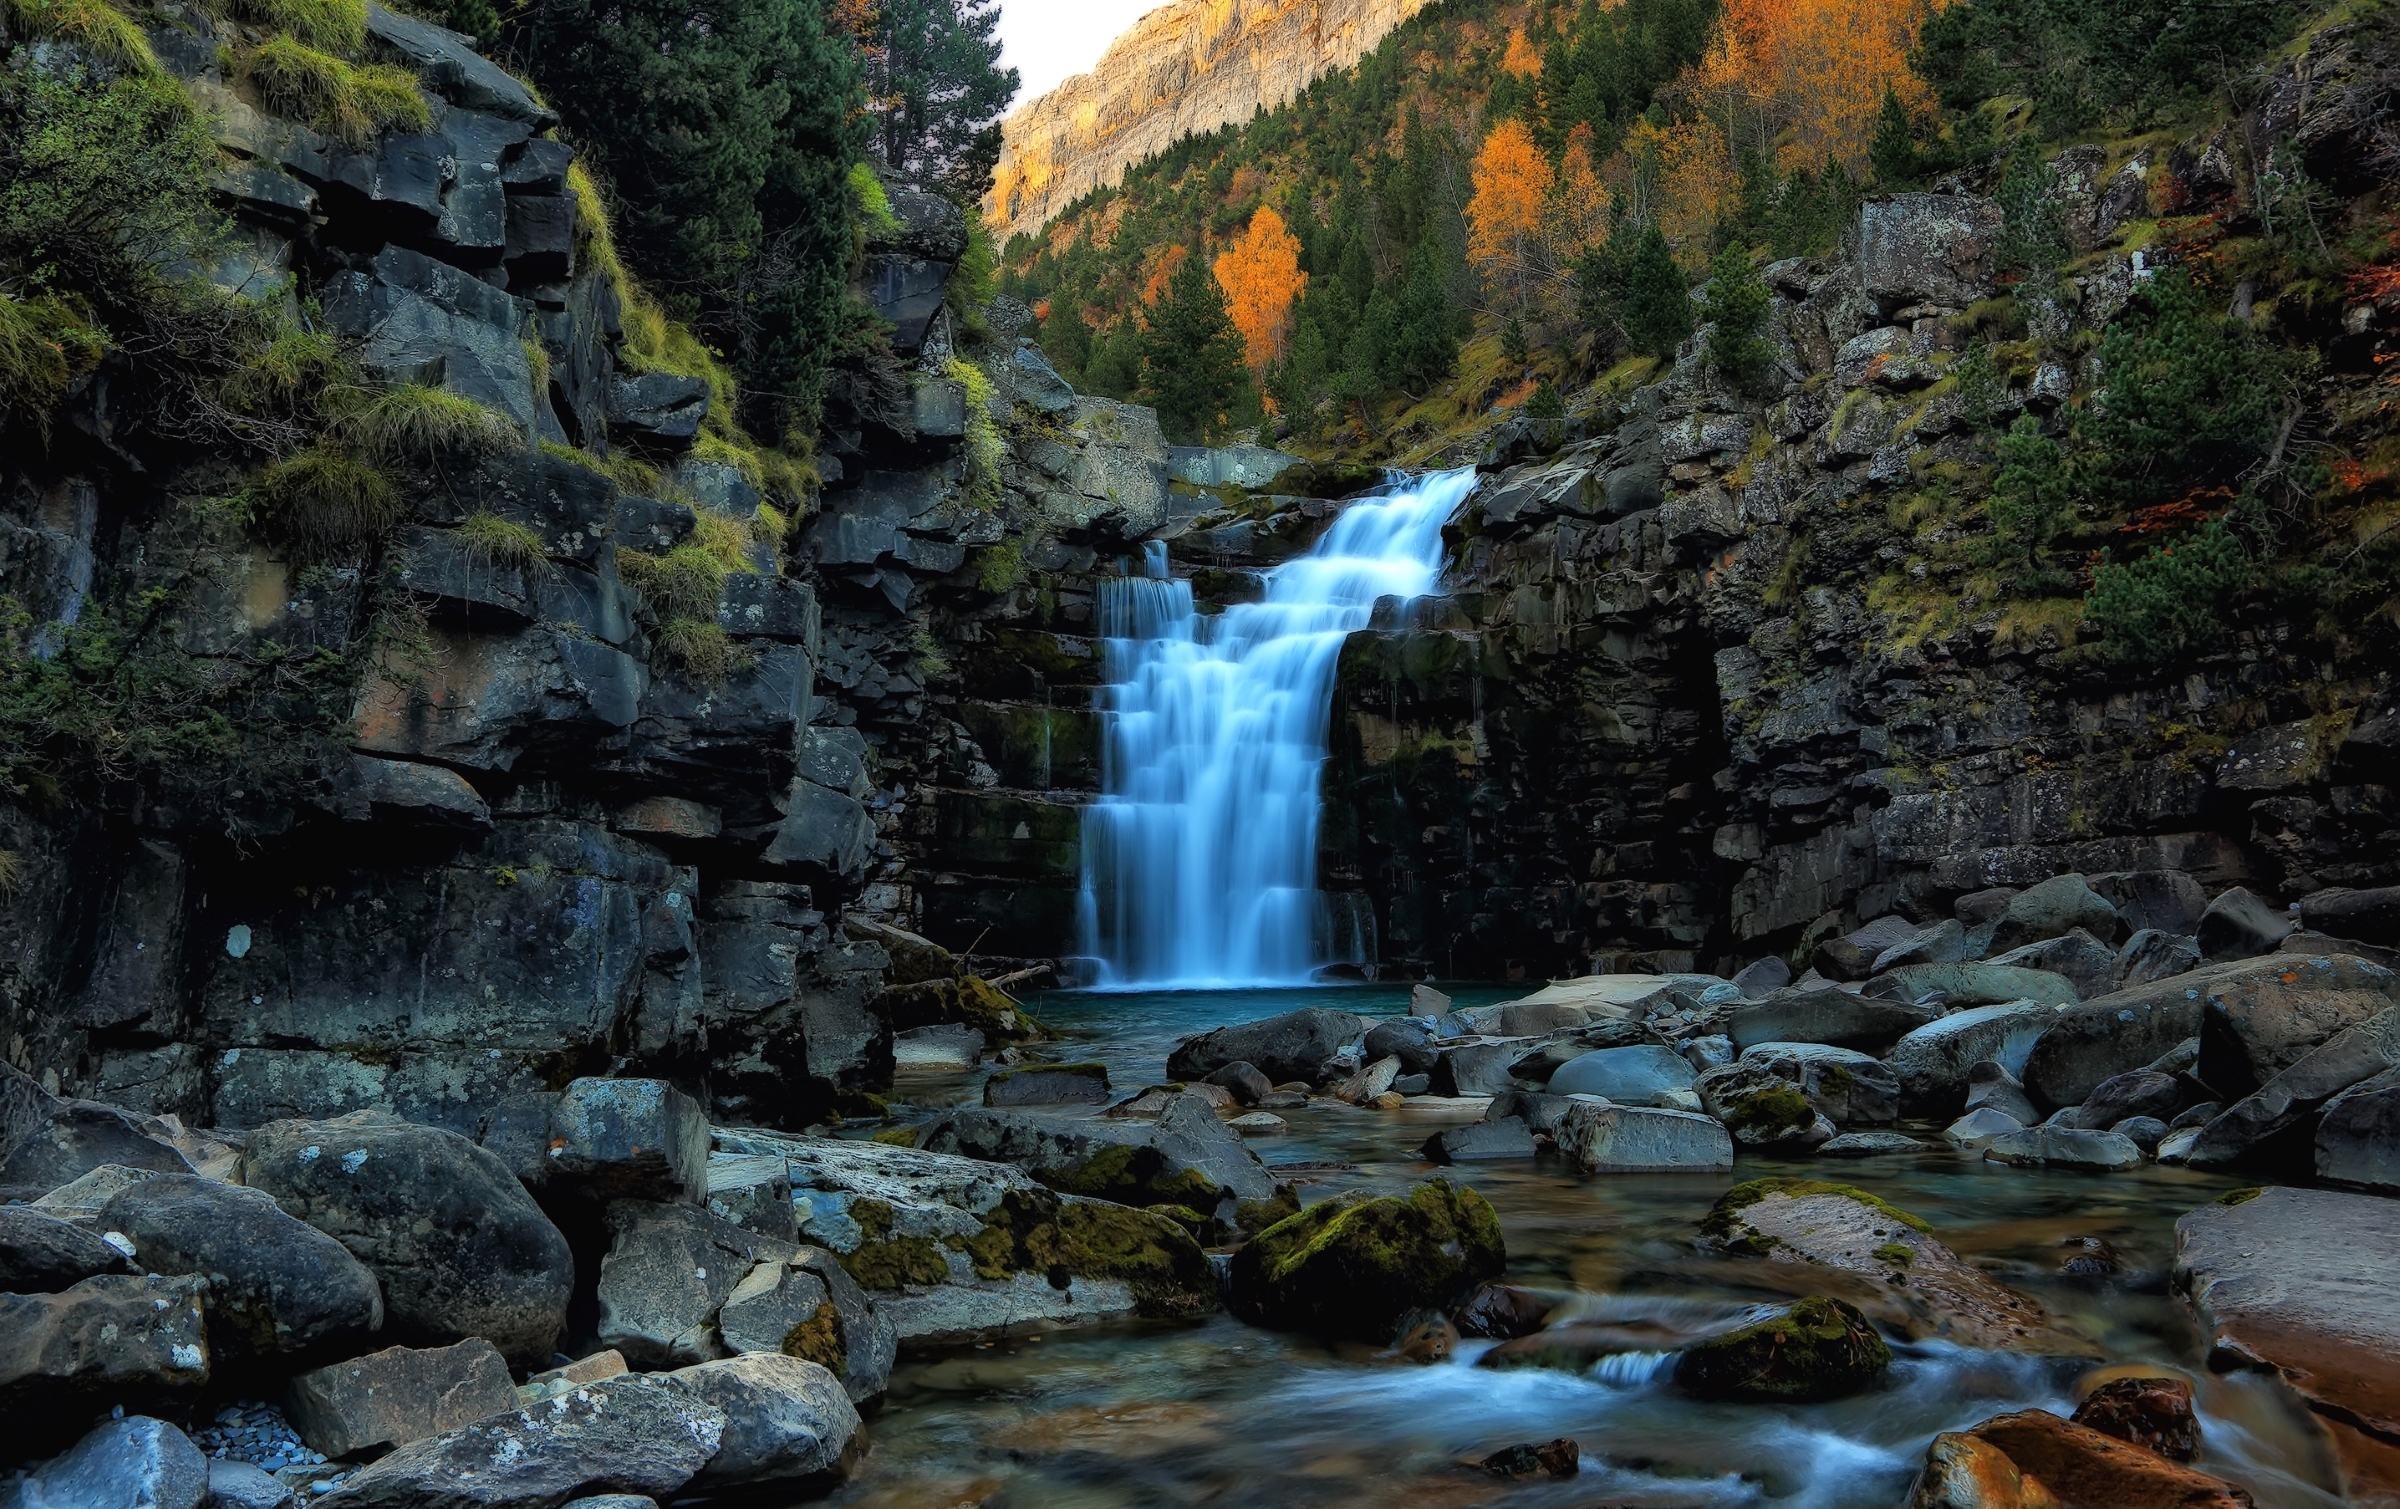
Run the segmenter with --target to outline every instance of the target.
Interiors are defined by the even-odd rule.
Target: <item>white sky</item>
[[[1022,75],[1021,89],[1012,107],[1029,102],[1073,74],[1089,72],[1109,42],[1163,0],[1003,0],[998,32],[1004,44],[1003,65],[1017,67]]]

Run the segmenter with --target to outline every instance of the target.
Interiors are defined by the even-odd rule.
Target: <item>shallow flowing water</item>
[[[902,1359],[855,1479],[833,1501],[860,1509],[1137,1509],[1141,1506],[1523,1506],[1527,1509],[1699,1506],[1889,1509],[1900,1503],[1933,1435],[2019,1408],[2071,1411],[2086,1363],[1901,1344],[1883,1387],[1853,1399],[1806,1407],[1702,1404],[1673,1387],[1670,1348],[1621,1352],[1582,1372],[1477,1367],[1486,1343],[1467,1343],[1451,1361],[1422,1366],[1272,1333],[1221,1316],[1199,1326],[1136,1324],[1064,1331]],[[2249,1488],[2262,1509],[2321,1509],[2338,1503],[2304,1418],[2274,1384],[2205,1370],[2203,1338],[2165,1284],[2176,1217],[2236,1182],[2163,1167],[2102,1177],[2012,1169],[1948,1153],[1840,1164],[1744,1157],[1734,1174],[1579,1176],[1552,1159],[1463,1165],[1447,1171],[1492,1199],[1507,1237],[1510,1280],[1557,1293],[1556,1313],[1670,1335],[1689,1324],[1792,1298],[1796,1268],[1698,1254],[1692,1240],[1698,1221],[1730,1183],[1771,1173],[1834,1178],[1866,1187],[1927,1220],[1944,1242],[2042,1303],[2116,1362],[2180,1371],[2198,1384],[2207,1469]],[[1369,1013],[1401,1011],[1405,989],[1361,986],[1329,990],[1056,995],[1030,1003],[1044,1020],[1076,1036],[1071,1053],[1105,1061],[1121,1093],[1159,1080],[1174,1040],[1209,1027],[1321,1003]],[[1391,1112],[1324,1103],[1285,1113],[1292,1133],[1252,1144],[1268,1164],[1304,1164],[1304,1199],[1351,1187],[1396,1192],[1436,1171],[1415,1153],[1430,1132],[1478,1113],[1425,1100]],[[1459,1464],[1518,1442],[1578,1441],[1580,1476],[1509,1483]],[[2089,1236],[2114,1244],[2126,1271],[2099,1284],[2061,1277],[2062,1239]],[[922,1111],[974,1099],[980,1074],[902,1080],[898,1095]],[[1474,986],[1456,991],[1461,1006],[1506,998],[1520,991]]]

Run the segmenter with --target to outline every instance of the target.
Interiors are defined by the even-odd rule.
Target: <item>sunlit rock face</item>
[[[1189,133],[1203,133],[1285,103],[1319,75],[1348,66],[1421,8],[1426,0],[1175,0],[1148,13],[1112,43],[1096,67],[1019,108],[1004,122],[1005,144],[984,210],[1005,235],[1036,230],[1066,204]]]

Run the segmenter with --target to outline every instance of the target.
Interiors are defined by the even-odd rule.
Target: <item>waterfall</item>
[[[1103,987],[1299,985],[1324,961],[1315,875],[1319,793],[1336,659],[1345,636],[1365,626],[1379,597],[1420,597],[1435,588],[1442,563],[1442,528],[1475,483],[1472,468],[1419,477],[1349,505],[1311,551],[1268,572],[1263,601],[1201,616],[1188,582],[1169,579],[1165,544],[1146,546],[1141,576],[1101,582],[1098,604],[1106,681],[1097,698],[1104,724],[1103,795],[1084,813],[1080,928]]]

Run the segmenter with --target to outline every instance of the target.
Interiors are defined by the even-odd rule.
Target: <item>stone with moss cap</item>
[[[1370,1342],[1386,1342],[1399,1318],[1413,1309],[1444,1307],[1477,1284],[1500,1276],[1506,1264],[1505,1246],[1494,1210],[1481,1194],[1437,1179],[1419,1185],[1406,1197],[1336,1196],[1271,1226],[1234,1255],[1230,1276],[1232,1305],[1238,1312],[1263,1325]]]
[[[1692,1346],[1676,1364],[1677,1385],[1704,1398],[1766,1402],[1830,1400],[1853,1394],[1868,1386],[1890,1366],[1890,1350],[1864,1314],[1839,1299],[1809,1296],[1782,1313]]]
[[[1260,1201],[1274,1198],[1276,1181],[1237,1133],[1226,1127],[1204,1097],[1187,1092],[1172,1096],[1154,1122],[1032,1110],[970,1109],[955,1112],[926,1127],[919,1144],[933,1151],[1014,1164],[1059,1192],[1141,1206],[1178,1205],[1212,1213],[1225,1201]]]
[[[1181,1224],[1168,1215],[1052,1192],[1009,1165],[872,1142],[792,1137],[749,1131],[719,1133],[720,1151],[784,1156],[788,1160],[802,1239],[827,1247],[888,1319],[899,1342],[929,1343],[986,1339],[1031,1327],[1068,1325],[1139,1314],[1173,1317],[1203,1314],[1216,1304],[1216,1285],[1206,1257]]]
[[[1851,1295],[1868,1315],[1910,1337],[1939,1336],[1971,1347],[2028,1351],[2043,1355],[2090,1356],[2096,1351],[2087,1340],[2059,1329],[2033,1301],[1998,1284],[1933,1237],[1926,1222],[1861,1188],[1827,1181],[1771,1178],[1747,1181],[1726,1192],[1700,1224],[1701,1246],[1734,1255],[1835,1270],[1866,1282]]]

